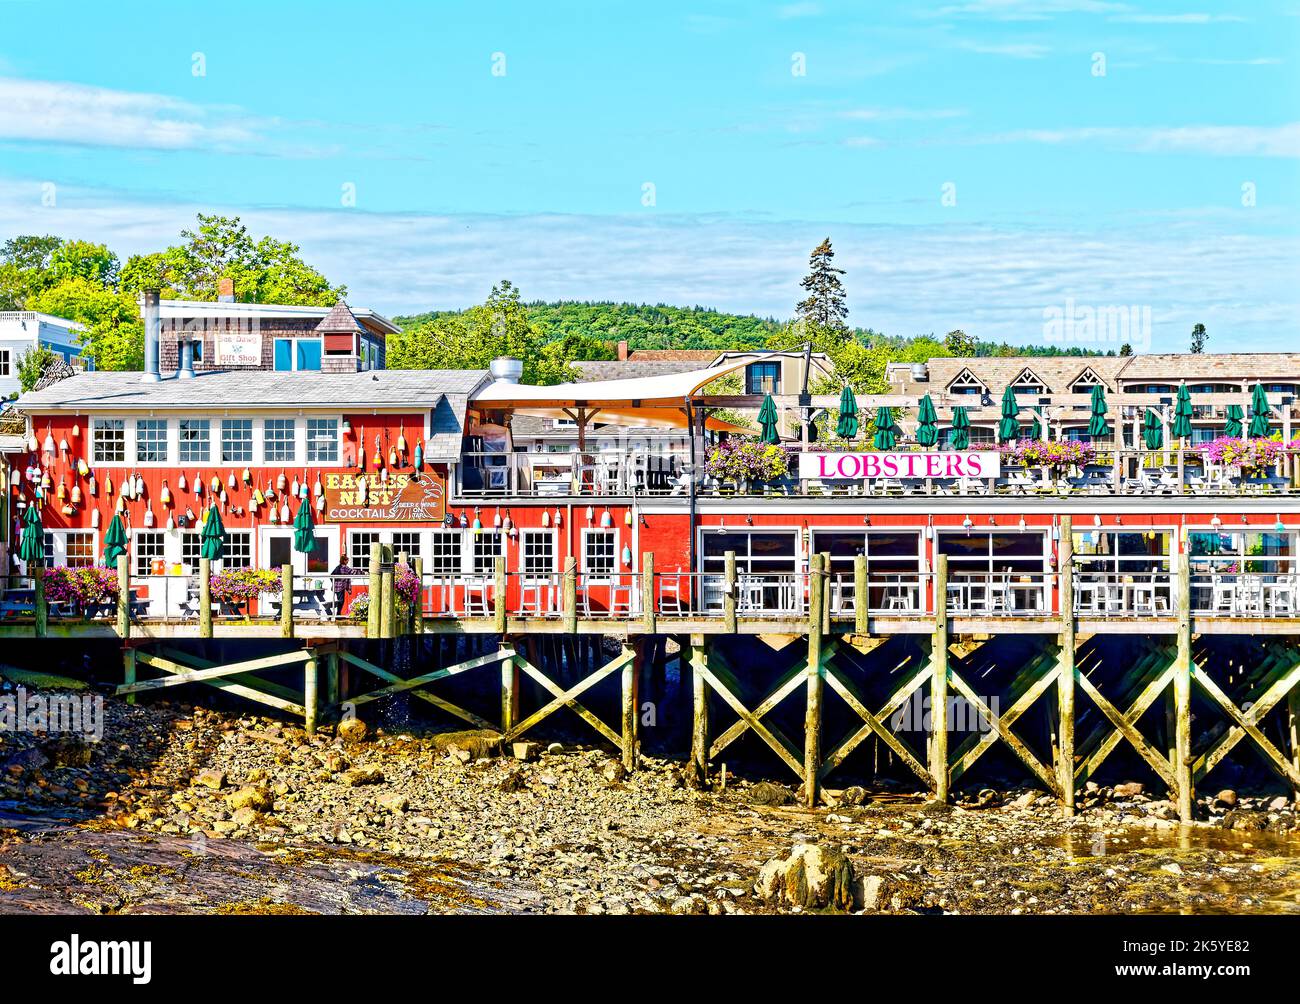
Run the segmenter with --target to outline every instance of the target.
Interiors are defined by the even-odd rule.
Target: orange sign
[[[377,474],[327,473],[322,477],[325,501],[324,520],[331,522],[406,522],[443,523],[446,512],[446,487],[445,478],[426,472],[416,474],[392,473],[383,481]]]

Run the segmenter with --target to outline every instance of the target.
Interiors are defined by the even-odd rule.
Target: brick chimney
[[[628,360],[629,356],[629,348],[627,340],[619,340],[617,348],[618,356],[618,360],[624,362]]]
[[[230,303],[235,301],[233,278],[223,277],[218,280],[217,298],[218,302]]]

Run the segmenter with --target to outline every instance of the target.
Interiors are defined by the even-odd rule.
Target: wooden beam
[[[1124,737],[1170,788],[1171,793],[1176,791],[1177,786],[1173,766],[1150,745],[1137,729],[1134,723],[1136,718],[1131,721],[1108,701],[1083,673],[1076,672],[1076,682]],[[1168,672],[1172,675],[1172,667]]]
[[[635,770],[637,763],[638,717],[637,713],[638,683],[641,667],[640,660],[637,655],[637,650],[625,642],[623,646],[623,653],[627,658],[621,669],[621,700],[622,710],[621,733],[621,748],[623,767],[629,771]]]
[[[810,808],[816,806],[821,758],[822,701],[824,689],[824,679],[821,662],[827,598],[825,590],[827,569],[825,555],[818,554],[810,557],[809,584],[809,611],[805,735],[803,771],[805,804]]]
[[[1175,737],[1175,757],[1172,763],[1175,780],[1175,792],[1180,820],[1186,824],[1192,821],[1194,791],[1192,775],[1191,728],[1191,639],[1189,558],[1187,554],[1177,554],[1171,548],[1171,560],[1175,562],[1174,603],[1177,626],[1173,689],[1176,722]]]
[[[655,577],[653,552],[643,552],[641,559],[641,597],[643,624],[643,630],[648,635],[656,634],[656,610],[654,584]]]
[[[281,566],[281,609],[280,616],[281,638],[292,638],[294,633],[293,614],[294,600],[293,577],[293,571],[291,563],[287,563]]]
[[[933,787],[934,781],[930,773],[907,745],[885,725],[891,715],[908,700],[915,691],[926,684],[931,676],[928,663],[902,683],[891,695],[880,712],[873,715],[867,708],[861,696],[851,684],[837,673],[832,664],[826,664],[825,669],[826,681],[866,723],[824,759],[821,770],[823,777],[840,764],[870,735],[875,734],[928,786]]]
[[[1075,775],[1075,664],[1076,629],[1074,606],[1075,592],[1074,587],[1072,517],[1066,513],[1060,517],[1058,549],[1059,601],[1060,630],[1058,636],[1057,670],[1056,677],[1057,688],[1058,728],[1056,768],[1062,812],[1066,816],[1073,816],[1076,810]]]
[[[367,627],[366,637],[374,639],[382,636],[382,604],[381,567],[383,556],[382,544],[376,540],[371,544],[368,584]]]
[[[211,589],[211,559],[200,557],[199,562],[198,602],[199,634],[201,638],[211,638],[213,634],[213,627]]]
[[[734,550],[729,550],[724,553],[723,615],[724,632],[735,634],[737,627],[737,599],[736,595],[737,577],[736,557]]]
[[[130,638],[131,626],[130,580],[130,568],[128,555],[124,553],[117,557],[116,564],[117,584],[118,588],[116,606],[116,628],[118,636],[124,640]]]
[[[857,639],[864,640],[869,636],[869,593],[867,559],[865,555],[856,555],[854,561],[854,594],[855,634]]]
[[[116,694],[134,693],[167,688],[184,684],[215,679],[298,663],[310,658],[308,654],[297,652],[275,655],[202,669],[195,669],[162,656],[139,651],[135,654],[138,663],[170,674],[169,676],[134,682],[128,691],[126,684],[117,688]]]
[[[698,780],[702,783],[708,779],[708,694],[705,679],[708,655],[705,638],[702,634],[691,634],[690,639],[690,652],[689,661],[691,666],[693,715],[692,728],[691,761]]]
[[[1212,698],[1235,724],[1237,728],[1253,740],[1256,749],[1270,766],[1295,787],[1300,787],[1300,773],[1265,735],[1252,717],[1243,714],[1206,673],[1193,666],[1192,673],[1195,680],[1204,692]]]
[[[929,770],[934,782],[934,796],[936,800],[946,802],[949,795],[948,737],[947,705],[949,668],[947,600],[948,560],[946,555],[938,554],[934,560],[934,623],[930,649],[930,660],[932,668],[930,698]]]
[[[566,691],[526,660],[519,659],[523,671],[555,697],[552,701],[520,722],[505,738],[512,739],[528,730],[562,707],[568,707],[617,748],[621,746],[621,737],[607,725],[575,699],[584,692],[623,667],[632,658],[629,654],[622,653]]]

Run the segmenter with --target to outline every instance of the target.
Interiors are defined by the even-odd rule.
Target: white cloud
[[[981,54],[1005,56],[1020,59],[1042,59],[1051,52],[1051,48],[1047,45],[1036,43],[983,43],[964,41],[959,46],[969,51]]]
[[[1246,156],[1280,158],[1300,158],[1300,121],[1276,126],[1220,126],[1204,125],[1173,127],[1094,127],[1051,129],[1026,129],[961,140],[965,143],[1029,143],[1050,144],[1098,143],[1144,153],[1188,152],[1217,156]]]
[[[1111,2],[1107,0],[971,0],[964,3],[947,5],[938,9],[935,14],[942,17],[965,17],[1004,21],[1036,21],[1047,20],[1056,15],[1081,13],[1094,14],[1123,12],[1131,9],[1128,4]]]
[[[164,95],[123,91],[71,83],[42,81],[0,77],[0,138],[16,140],[95,146],[168,150],[191,149],[225,149],[250,146],[259,140],[260,125],[233,109],[210,109]]]
[[[820,3],[810,2],[799,2],[781,6],[777,12],[777,17],[784,20],[818,16],[823,12]]]
[[[1288,348],[1300,299],[1293,277],[1300,264],[1300,237],[1264,211],[1125,217],[1123,223],[1084,231],[1075,222],[1046,223],[879,225],[715,215],[642,214],[625,216],[376,214],[141,203],[87,191],[62,191],[58,210],[40,208],[38,186],[0,183],[0,234],[49,232],[107,242],[122,254],[154,250],[173,242],[199,209],[241,216],[252,231],[300,242],[305,258],[348,287],[352,303],[394,314],[480,303],[496,280],[511,278],[529,299],[603,299],[712,305],[721,309],[785,317],[791,314],[810,249],[829,232],[846,275],[852,322],[892,334],[941,333],[960,327],[982,338],[1024,343],[1042,341],[1043,309],[1072,299],[1082,305],[1151,305],[1156,348],[1183,348],[1192,323],[1207,323],[1217,345],[1256,349]]]
[[[1109,21],[1142,24],[1193,24],[1200,25],[1225,22],[1245,22],[1246,18],[1235,15],[1220,15],[1205,13],[1154,14],[1131,13],[1123,13],[1110,16]]]

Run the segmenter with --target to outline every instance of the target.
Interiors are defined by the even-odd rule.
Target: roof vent
[[[490,362],[490,372],[495,382],[517,384],[521,381],[523,370],[523,363],[520,359],[509,357],[500,357]]]
[[[918,362],[911,364],[911,374],[913,381],[922,382],[928,381],[928,364]]]

